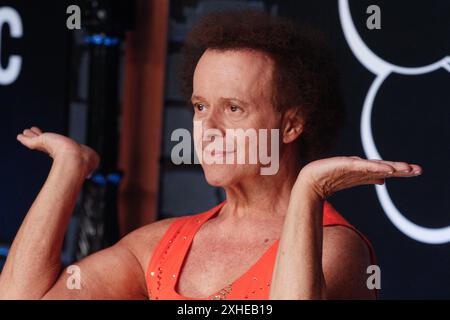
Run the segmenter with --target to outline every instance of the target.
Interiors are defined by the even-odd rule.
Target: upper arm
[[[342,226],[324,227],[323,242],[324,240],[323,251],[323,268],[327,291],[327,299],[373,299],[377,296],[375,292],[367,287],[367,267],[372,264],[368,247],[364,240],[352,229]]]
[[[43,298],[46,299],[141,299],[145,298],[145,292],[142,287],[143,279],[142,271],[139,264],[131,251],[120,241],[116,245],[93,254],[72,265],[76,268],[70,266],[63,270],[55,284],[46,294]]]
[[[136,230],[123,238],[113,246],[93,254],[73,264],[74,268],[70,266],[63,270],[53,287],[45,294],[44,299],[148,299],[145,277],[146,267],[156,246],[174,218],[158,221]],[[77,281],[79,281],[80,287],[76,288]]]

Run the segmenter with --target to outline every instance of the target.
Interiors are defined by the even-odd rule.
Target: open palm
[[[397,177],[413,177],[421,174],[422,170],[420,166],[404,162],[400,162],[380,160],[369,160],[354,156],[352,157],[335,157],[322,159],[314,161],[305,166],[300,172],[297,183],[306,184],[313,189],[318,196],[323,199],[327,198],[337,191],[360,185],[369,184],[383,184],[386,178]]]
[[[25,129],[22,134],[17,135],[17,140],[30,149],[44,152],[54,159],[61,157],[73,157],[79,159],[82,163],[87,175],[97,168],[100,159],[97,153],[88,146],[80,144],[64,135],[48,132],[43,133],[38,127],[32,127],[29,129]]]

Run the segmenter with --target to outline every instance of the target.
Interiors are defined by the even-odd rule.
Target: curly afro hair
[[[184,94],[188,97],[192,94],[193,86],[193,76],[197,63],[202,55],[207,49],[224,50],[230,50],[251,49],[260,51],[270,57],[274,61],[273,88],[273,106],[279,111],[283,112],[290,108],[297,108],[304,120],[304,130],[298,139],[299,156],[302,161],[307,162],[314,160],[322,156],[335,141],[344,118],[344,110],[340,90],[338,73],[330,52],[319,35],[311,29],[300,28],[293,22],[285,18],[273,16],[263,12],[255,11],[223,11],[208,14],[192,29],[182,50],[182,56],[179,70]]]

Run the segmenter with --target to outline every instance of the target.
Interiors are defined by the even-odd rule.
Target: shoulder
[[[363,258],[369,262],[371,261],[370,249],[368,245],[360,233],[355,230],[354,229],[344,225],[331,225],[333,226],[328,226],[323,229],[323,233],[324,249],[328,254],[337,253],[349,255],[356,255]]]
[[[324,215],[323,222],[324,230],[323,235],[324,243],[331,252],[338,252],[342,250],[353,252],[363,256],[373,263],[375,263],[375,254],[372,245],[367,237],[345,219],[329,202],[325,202],[324,207]]]
[[[156,221],[139,228],[129,233],[120,240],[120,243],[128,248],[133,254],[139,262],[144,272],[152,255],[158,244],[169,229],[172,224],[185,217],[174,217],[172,218],[167,218]]]
[[[366,285],[367,277],[367,268],[373,264],[371,256],[370,247],[360,233],[353,229],[343,225],[326,226],[323,230],[323,268],[327,286],[327,294],[330,299],[350,299],[359,298],[366,299],[375,297],[374,293],[369,290]]]
[[[377,293],[368,289],[366,283],[368,275],[367,268],[371,265],[376,263],[376,257],[371,243],[364,235],[347,221],[329,202],[325,202],[324,206],[323,237],[323,269],[327,284],[327,293],[329,298],[342,299],[362,298],[364,299],[377,297]]]
[[[120,243],[126,246],[135,256],[139,262],[142,268],[145,272],[152,256],[159,243],[171,226],[175,226],[174,223],[179,223],[178,228],[190,223],[197,224],[198,219],[206,218],[212,213],[223,205],[223,202],[204,212],[176,217],[162,219],[137,229],[131,232],[120,240]]]

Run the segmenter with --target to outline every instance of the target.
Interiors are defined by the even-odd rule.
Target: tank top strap
[[[377,264],[377,261],[374,249],[371,243],[365,235],[352,225],[342,216],[338,212],[329,202],[325,201],[323,211],[323,227],[330,226],[343,226],[348,228],[352,230],[358,234],[365,243],[369,251],[372,264]]]
[[[218,205],[205,212],[198,214],[179,217],[172,222],[163,236],[155,248],[147,268],[146,276],[149,296],[158,299],[158,294],[162,289],[162,287],[166,288],[175,283],[174,278],[178,273],[184,260],[184,257],[188,250],[191,242],[201,225],[218,211],[223,206],[225,202],[223,202]]]
[[[373,265],[377,265],[377,259],[374,248],[373,248],[372,244],[366,236],[356,228],[352,225],[342,216],[339,213],[329,202],[325,201],[323,211],[323,227],[330,226],[343,226],[348,228],[352,230],[357,233],[367,246],[369,253],[372,266]],[[379,290],[375,289],[376,298],[379,299]]]

